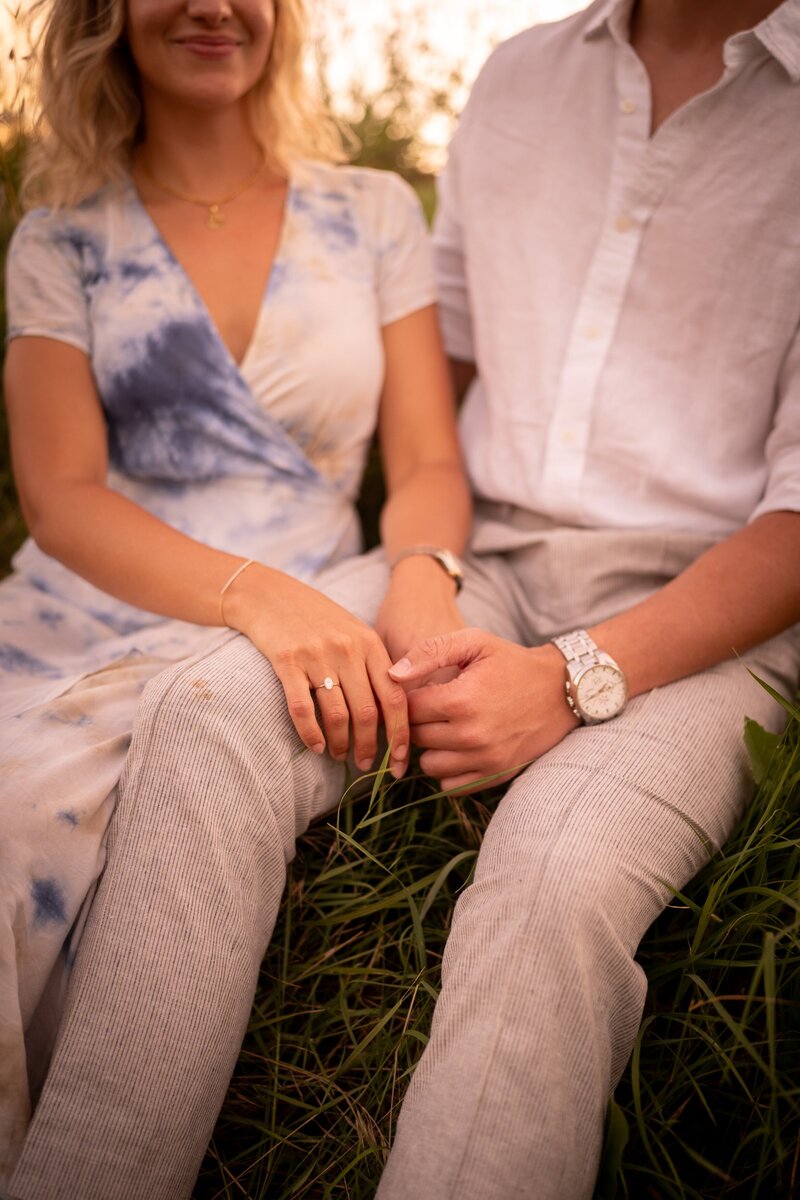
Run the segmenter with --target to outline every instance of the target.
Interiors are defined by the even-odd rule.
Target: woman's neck
[[[253,132],[246,107],[241,104],[209,112],[200,112],[195,108],[185,110],[171,102],[167,105],[151,102],[145,105],[145,139],[136,154],[136,159],[153,179],[179,191],[199,195],[222,194],[234,188],[257,168],[265,154]]]

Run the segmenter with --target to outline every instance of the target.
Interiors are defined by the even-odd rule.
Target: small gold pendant
[[[216,203],[209,206],[209,213],[206,224],[209,229],[215,231],[222,229],[225,224],[225,218],[220,208],[219,204]]]

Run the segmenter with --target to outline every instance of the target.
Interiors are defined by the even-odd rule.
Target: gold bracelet
[[[241,574],[245,570],[257,560],[249,559],[240,564],[222,587],[219,594],[219,602],[221,625],[227,626],[224,613],[224,596],[226,592],[234,582]]]

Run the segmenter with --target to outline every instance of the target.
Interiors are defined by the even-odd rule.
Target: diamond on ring
[[[330,676],[325,676],[322,683],[318,685],[312,685],[313,690],[316,691],[323,690],[330,691],[334,688],[340,686],[338,680]]]

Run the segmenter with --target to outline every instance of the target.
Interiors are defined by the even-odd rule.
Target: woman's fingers
[[[318,722],[315,706],[309,687],[309,680],[305,670],[296,666],[276,666],[275,668],[285,693],[289,715],[302,742],[315,753],[322,754],[326,745],[325,738]]]
[[[410,740],[407,699],[403,687],[387,674],[391,659],[374,631],[368,630],[365,637],[354,639],[353,644],[317,644],[311,653],[283,653],[276,669],[284,689],[291,718],[303,743],[317,753],[327,748],[333,758],[340,761],[347,757],[351,744],[357,767],[366,772],[373,764],[377,753],[379,723],[383,722],[390,747],[390,768],[397,778],[406,770]]]
[[[317,700],[328,739],[328,747],[332,757],[340,760],[347,756],[352,734],[352,747],[356,764],[360,770],[370,770],[377,750],[377,730],[379,710],[364,663],[353,663],[340,668],[339,685],[331,690],[316,689]]]
[[[390,769],[395,778],[401,778],[407,769],[410,740],[409,721],[407,696],[403,688],[388,676],[389,658],[382,645],[366,660],[372,688],[380,707],[390,752]]]
[[[325,684],[316,685],[312,678],[310,684],[316,700],[326,738],[328,752],[336,761],[341,761],[347,756],[350,740],[349,734],[350,714],[343,686],[337,678],[330,689]],[[325,678],[334,679],[331,675]]]

